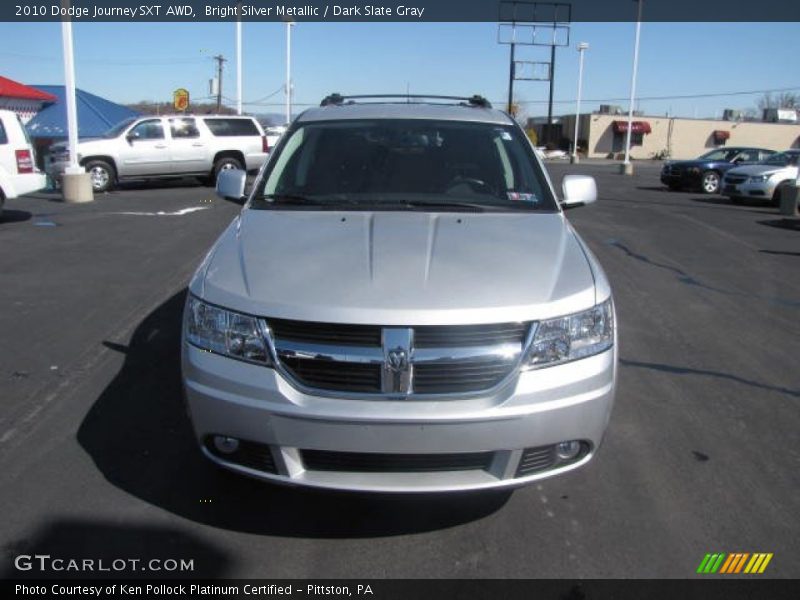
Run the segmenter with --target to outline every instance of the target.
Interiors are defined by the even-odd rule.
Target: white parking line
[[[181,216],[195,212],[212,208],[209,206],[198,206],[196,207],[190,207],[171,212],[160,211],[156,212],[121,212],[109,213],[111,214],[145,216]]]

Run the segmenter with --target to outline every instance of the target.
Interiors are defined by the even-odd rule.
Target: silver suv
[[[80,141],[78,148],[78,161],[90,174],[94,192],[103,192],[112,188],[116,182],[127,179],[169,178],[189,176],[196,176],[211,183],[220,171],[228,169],[257,170],[264,164],[269,151],[268,140],[259,123],[253,117],[233,116],[202,116],[168,115],[142,117],[121,122],[99,138]],[[46,172],[58,182],[69,164],[68,147],[65,142],[52,145],[46,163]]]
[[[298,117],[281,139],[251,190],[244,208],[217,241],[190,282],[183,327],[182,367],[185,396],[198,442],[207,458],[232,471],[276,482],[335,489],[402,492],[467,490],[517,486],[583,466],[594,456],[606,429],[615,393],[617,358],[615,314],[609,283],[598,262],[568,222],[562,209],[596,201],[596,186],[592,177],[565,175],[559,201],[542,164],[518,123],[480,98],[403,97],[399,100],[333,96]],[[244,197],[245,173],[230,170],[218,178],[217,193],[238,201]]]

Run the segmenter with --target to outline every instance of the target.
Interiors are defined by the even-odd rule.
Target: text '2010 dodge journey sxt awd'
[[[188,409],[200,446],[208,458],[231,470],[272,481],[333,489],[396,492],[469,490],[517,486],[579,467],[592,459],[607,426],[615,392],[617,356],[615,313],[609,283],[600,265],[566,219],[561,208],[594,202],[597,192],[593,178],[570,174],[563,179],[561,207],[544,169],[522,129],[508,116],[478,96],[466,99],[345,97],[334,95],[297,117],[263,166],[243,209],[212,247],[190,283],[184,319],[182,369]],[[245,173],[230,170],[220,175],[216,191],[225,198],[244,200]]]

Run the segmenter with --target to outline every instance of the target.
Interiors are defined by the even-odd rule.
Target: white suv
[[[16,113],[8,110],[0,110],[0,216],[6,199],[12,198],[39,190],[46,186],[46,178],[44,174],[36,169],[34,151],[24,127]]]
[[[267,137],[258,122],[253,117],[233,116],[217,116],[167,115],[142,117],[121,122],[99,138],[80,141],[78,148],[78,161],[91,175],[94,192],[108,192],[119,180],[196,176],[210,183],[222,169],[258,170],[265,161],[269,150]],[[58,182],[69,162],[68,145],[64,142],[51,146],[46,164],[47,173]]]

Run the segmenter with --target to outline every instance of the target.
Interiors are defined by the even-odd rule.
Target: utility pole
[[[217,92],[216,111],[218,114],[221,112],[222,102],[222,87],[223,67],[223,63],[227,60],[221,54],[213,57],[213,59],[217,61]]]
[[[551,53],[549,85],[549,89],[547,131],[546,141],[549,143],[553,141],[553,105],[554,83],[555,62],[556,50],[556,46],[554,43],[551,47]]]
[[[507,113],[511,115],[513,111],[513,92],[515,73],[515,44],[514,37],[515,33],[512,29],[512,40],[510,44],[510,61],[509,78]]]
[[[286,124],[288,128],[291,121],[291,28],[292,26],[291,21],[287,21],[286,26],[286,67],[285,98]]]

